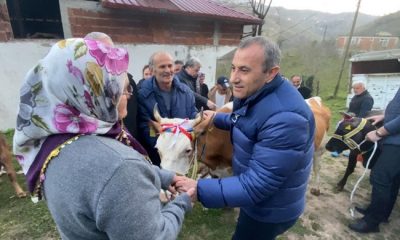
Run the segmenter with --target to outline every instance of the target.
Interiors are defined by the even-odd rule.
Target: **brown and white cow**
[[[194,130],[197,137],[197,146],[198,150],[197,159],[208,167],[208,173],[212,176],[219,178],[232,175],[232,163],[233,147],[231,143],[230,136],[230,132],[225,130],[220,129],[215,127],[213,123],[213,118],[209,118],[209,119],[202,121],[196,126]],[[219,109],[217,112],[228,113],[232,112],[233,107],[233,103],[229,102]]]
[[[26,197],[26,193],[24,192],[20,186],[17,181],[16,173],[12,163],[12,156],[6,141],[5,137],[0,132],[0,170],[2,166],[4,166],[10,181],[18,197]]]
[[[196,150],[196,145],[194,144],[195,136],[193,129],[202,119],[202,113],[197,115],[196,119],[162,118],[159,113],[157,105],[153,109],[153,114],[156,121],[149,121],[150,127],[154,129],[159,134],[155,148],[157,148],[161,161],[160,167],[172,171],[180,175],[187,175],[190,169],[195,164]]]
[[[325,145],[327,141],[327,132],[329,128],[331,116],[331,112],[327,107],[323,105],[320,97],[313,97],[305,100],[310,107],[313,113],[315,121],[315,125],[316,129],[315,130],[314,147],[315,149],[313,157],[313,177],[315,180],[315,184],[316,188],[311,188],[311,193],[315,195],[320,195],[320,175],[321,163],[320,165],[322,155],[325,150]]]

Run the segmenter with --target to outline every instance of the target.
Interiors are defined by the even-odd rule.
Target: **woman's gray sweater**
[[[145,161],[143,157],[134,150],[113,139],[96,136],[81,136],[78,140],[63,148],[58,156],[51,161],[48,167],[44,184],[44,195],[51,213],[57,225],[58,231],[63,239],[136,239],[140,240],[153,239],[176,239],[181,228],[185,212],[191,209],[190,197],[186,194],[181,194],[174,200],[164,205],[159,200],[160,188],[167,189],[172,180],[174,174],[158,168]]]

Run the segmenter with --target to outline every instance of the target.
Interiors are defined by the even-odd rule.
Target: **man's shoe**
[[[377,225],[370,225],[363,219],[359,219],[357,222],[349,224],[348,227],[352,230],[356,232],[362,233],[366,233],[379,232],[379,226]]]
[[[356,205],[355,209],[357,212],[363,215],[366,215],[368,213],[368,209],[366,208],[357,207]],[[389,221],[387,217],[386,220],[385,218],[382,222],[384,223],[388,223]]]

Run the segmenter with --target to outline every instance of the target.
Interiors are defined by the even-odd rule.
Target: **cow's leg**
[[[350,151],[349,157],[348,160],[348,164],[345,173],[343,177],[337,184],[336,190],[338,191],[342,191],[346,183],[349,176],[353,173],[357,163],[357,154],[359,154],[355,151]]]
[[[1,157],[2,158],[1,161],[4,166],[10,181],[16,193],[19,198],[24,197],[26,197],[26,193],[24,192],[20,186],[17,181],[16,173],[11,161],[12,161],[11,156],[7,156],[8,154],[3,153]]]
[[[315,187],[312,187],[310,190],[311,194],[318,196],[320,195],[320,173],[321,167],[320,163],[321,157],[319,154],[314,154],[313,159],[313,175]]]
[[[1,163],[0,164],[0,177],[5,174],[7,173],[4,169]]]

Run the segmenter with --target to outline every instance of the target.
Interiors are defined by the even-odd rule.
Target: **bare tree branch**
[[[262,31],[262,27],[264,23],[264,20],[271,6],[272,2],[272,0],[270,0],[267,9],[265,4],[266,0],[249,0],[249,2],[252,8],[253,14],[263,21],[263,23],[253,27],[253,36],[257,35],[261,35]]]

